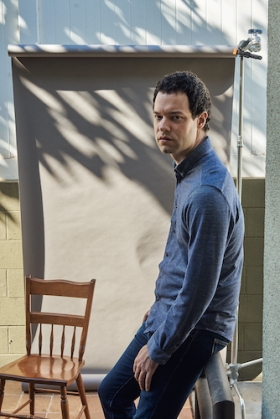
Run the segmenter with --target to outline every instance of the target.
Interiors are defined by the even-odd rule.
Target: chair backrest
[[[70,353],[72,359],[75,350],[76,338],[76,327],[81,328],[81,332],[78,353],[79,360],[82,361],[85,349],[92,303],[95,284],[94,279],[89,282],[77,282],[65,280],[45,280],[31,277],[31,275],[26,275],[26,346],[27,354],[31,355],[32,335],[32,329],[31,325],[37,324],[39,328],[38,332],[38,352],[41,356],[43,339],[42,326],[44,324],[51,325],[49,341],[49,348],[50,354],[52,357],[54,345],[54,325],[62,325],[60,352],[60,356],[63,357],[65,345],[65,326],[71,326],[73,330]],[[67,314],[32,311],[31,295],[44,296],[48,296],[71,297],[75,298],[86,299],[84,315]]]

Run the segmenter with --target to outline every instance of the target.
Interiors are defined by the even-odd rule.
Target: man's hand
[[[156,363],[149,357],[147,345],[144,345],[141,349],[135,359],[133,368],[134,374],[135,379],[138,381],[140,389],[143,390],[149,391],[150,389],[152,377],[159,364]]]
[[[147,319],[149,315],[150,311],[150,309],[144,314],[143,321],[144,323]]]

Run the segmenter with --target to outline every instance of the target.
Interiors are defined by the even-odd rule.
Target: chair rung
[[[11,413],[14,414],[15,414],[21,410],[27,405],[31,403],[31,401],[29,398],[26,402],[21,405]]]
[[[76,419],[80,419],[80,418],[82,415],[86,407],[87,406],[82,406],[82,407],[77,416]]]
[[[45,418],[33,415],[18,415],[13,413],[9,414],[11,413],[1,413],[0,411],[0,416],[3,417],[13,418],[22,419],[45,419]]]

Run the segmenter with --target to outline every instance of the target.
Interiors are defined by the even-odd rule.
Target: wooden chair
[[[35,409],[35,392],[49,391],[55,392],[49,388],[45,389],[44,385],[56,386],[60,387],[62,419],[69,419],[69,409],[67,397],[67,387],[75,380],[81,401],[82,407],[77,417],[79,419],[84,412],[86,419],[90,419],[90,415],[83,383],[80,372],[84,364],[83,357],[85,348],[94,290],[95,280],[85,283],[62,280],[45,280],[32,278],[29,274],[26,278],[26,355],[11,363],[0,368],[0,416],[20,418],[33,418]],[[78,315],[31,311],[31,295],[43,296],[43,295],[81,298],[86,299],[86,305],[84,315]],[[8,380],[23,382],[29,384],[29,400],[23,404],[11,413],[2,412],[5,382]],[[70,352],[70,356],[64,356],[65,340],[65,334],[69,325],[73,328]],[[42,330],[47,327],[50,331],[49,346],[49,355],[42,354],[43,336]],[[32,336],[33,324],[37,324],[38,346],[38,354],[31,353]],[[53,330],[58,329],[61,334],[60,355],[53,354],[56,335]],[[77,326],[81,329],[80,343],[78,350],[78,356],[74,357]],[[30,415],[16,414],[29,403]],[[69,307],[73,308],[73,300]],[[51,326],[41,326],[46,324]],[[41,385],[36,388],[37,384]]]

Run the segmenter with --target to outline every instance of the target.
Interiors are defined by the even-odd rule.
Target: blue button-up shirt
[[[164,364],[185,339],[193,329],[203,329],[211,331],[231,340],[235,326],[240,287],[243,258],[244,219],[239,197],[230,173],[218,157],[208,137],[200,144],[179,164],[174,168],[177,181],[170,229],[163,259],[159,266],[159,273],[155,289],[155,301],[151,308],[146,324],[146,332],[152,333],[148,346],[149,356],[157,363]]]

